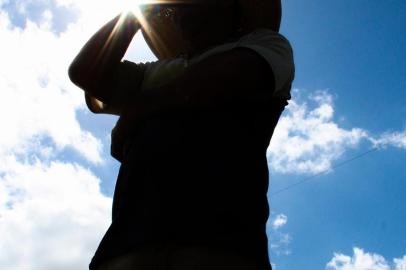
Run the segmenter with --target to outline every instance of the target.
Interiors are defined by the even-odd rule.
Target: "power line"
[[[316,174],[303,179],[303,180],[299,181],[277,191],[270,194],[270,196],[274,196],[284,192],[302,184],[312,180],[330,171],[330,170],[339,168],[350,163],[354,161],[362,158],[367,155],[377,151],[385,147],[391,143],[390,141],[386,141],[388,142],[379,143],[370,149],[355,156],[349,159],[339,163],[335,165],[330,169],[320,172]],[[401,140],[406,139],[406,134],[400,136],[400,138],[396,138]]]
[[[310,181],[330,171],[330,169],[329,169],[303,179],[304,180],[299,181],[277,191],[270,194],[271,197],[277,195],[293,188],[300,185]],[[354,161],[362,158],[367,155],[377,151],[381,149],[377,147],[373,147],[373,148],[368,150],[349,159],[339,163],[332,167],[331,169],[336,169],[344,166],[345,165]]]

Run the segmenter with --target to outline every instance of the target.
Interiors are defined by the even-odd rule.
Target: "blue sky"
[[[406,2],[399,0],[393,1],[339,0],[331,1],[314,0],[310,1],[286,0],[284,4],[284,17],[282,32],[294,46],[297,73],[294,83],[293,98],[280,121],[268,152],[270,172],[269,200],[272,213],[268,226],[271,259],[277,270],[315,270],[322,269],[345,270],[406,270],[406,139],[405,48]],[[0,143],[0,269],[85,269],[109,222],[112,195],[119,164],[109,156],[109,133],[116,120],[113,116],[94,116],[86,110],[82,93],[68,81],[66,70],[70,62],[88,37],[122,8],[127,2],[99,0],[96,8],[92,0],[70,0],[0,1],[0,38],[2,42],[0,73],[0,118],[3,125]],[[125,58],[135,61],[153,60],[153,56],[138,35]],[[377,150],[347,163],[351,159],[373,148]],[[303,179],[308,181],[280,192]],[[70,251],[62,254],[58,250]]]

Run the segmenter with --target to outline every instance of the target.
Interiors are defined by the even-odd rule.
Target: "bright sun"
[[[157,0],[119,0],[118,3],[120,7],[121,11],[126,13],[131,12],[136,16],[139,21],[143,24],[145,20],[142,14],[140,7],[141,5],[148,4],[167,2],[169,1]]]
[[[139,10],[139,6],[142,4],[149,1],[139,0],[120,0],[118,4],[119,5],[121,10],[125,12],[134,12]]]
[[[147,23],[140,8],[141,5],[150,4],[168,3],[169,2],[173,3],[174,2],[180,2],[183,0],[118,0],[118,1],[114,3],[119,5],[121,11],[125,14],[125,13],[132,12],[137,18],[141,25],[145,27]]]
[[[128,12],[136,12],[136,13],[140,12],[140,5],[147,4],[160,3],[164,2],[168,2],[169,1],[157,0],[119,0],[119,4],[122,10]]]
[[[141,12],[140,5],[157,2],[158,1],[150,0],[117,0],[114,2],[114,6],[120,10],[123,14],[132,13],[136,16],[138,20],[141,24],[146,24],[145,19]]]

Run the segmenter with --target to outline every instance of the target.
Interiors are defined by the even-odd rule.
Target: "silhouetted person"
[[[73,62],[69,71],[70,79],[85,91],[88,108],[93,112],[115,114],[121,116],[112,134],[112,155],[122,162],[114,194],[112,222],[90,265],[90,269],[107,270],[151,269],[198,270],[260,270],[271,269],[268,254],[266,228],[269,211],[267,199],[268,175],[266,151],[276,124],[289,98],[294,72],[292,51],[288,41],[278,33],[281,9],[279,0],[194,0],[175,4],[145,5],[143,9],[148,25],[132,15],[117,17],[100,29],[87,43]],[[134,63],[121,61],[135,33],[140,29],[159,61],[151,63]]]

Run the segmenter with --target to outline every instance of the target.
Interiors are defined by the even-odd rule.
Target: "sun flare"
[[[110,11],[117,10],[122,14],[116,24],[110,37],[105,44],[107,48],[114,38],[114,33],[119,30],[128,17],[129,14],[133,14],[141,28],[144,38],[150,48],[156,56],[165,57],[170,57],[178,53],[179,48],[185,47],[179,45],[183,42],[180,34],[172,18],[161,12],[166,10],[162,7],[156,7],[155,5],[179,4],[190,3],[190,0],[117,0],[111,6]]]
[[[139,14],[140,10],[140,5],[141,5],[148,1],[136,0],[120,0],[118,4],[120,11],[124,14],[131,13],[135,14]]]
[[[138,14],[141,12],[140,7],[140,6],[144,5],[153,4],[167,3],[172,1],[164,0],[120,0],[120,6],[122,11],[125,12],[134,12],[132,13]]]
[[[153,4],[157,4],[165,2],[169,2],[168,0],[164,1],[160,0],[121,0],[120,3],[120,7],[123,14],[127,14],[130,13],[134,14],[137,18],[141,25],[145,26],[146,22],[143,12],[141,10],[141,6],[144,5]]]

